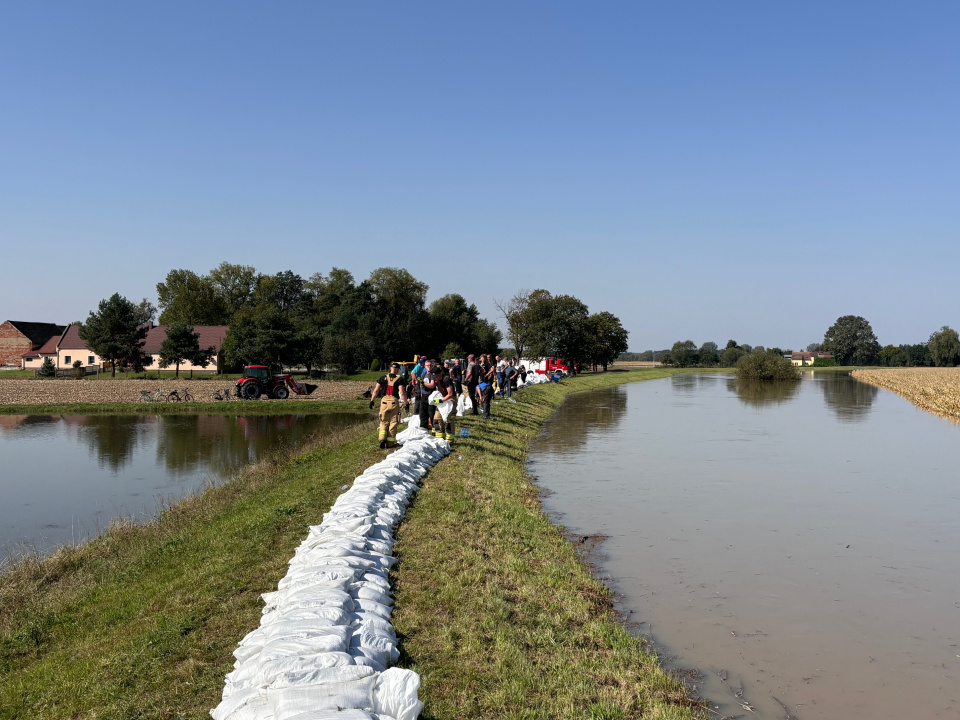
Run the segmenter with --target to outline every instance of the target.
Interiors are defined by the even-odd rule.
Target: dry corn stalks
[[[857,370],[852,372],[852,376],[859,380],[893,391],[907,399],[922,409],[960,423],[960,368],[891,368],[876,370]]]

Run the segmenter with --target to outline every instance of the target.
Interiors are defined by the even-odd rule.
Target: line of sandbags
[[[259,627],[242,639],[235,651],[235,669],[226,676],[222,702],[209,713],[216,720],[416,720],[423,705],[418,698],[419,676],[412,671],[388,667],[398,659],[397,640],[391,621],[393,601],[387,573],[397,560],[392,554],[395,531],[426,470],[450,452],[449,443],[415,430],[402,448],[365,470],[337,500],[296,551],[276,591],[262,595],[265,605]]]

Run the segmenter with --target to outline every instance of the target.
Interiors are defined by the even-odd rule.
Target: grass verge
[[[239,416],[324,414],[335,412],[368,411],[368,400],[327,400],[312,402],[285,400],[238,400],[223,402],[156,403],[85,403],[0,405],[0,415],[218,415]]]
[[[45,559],[24,558],[0,578],[0,718],[203,718],[217,704],[237,641],[260,622],[260,593],[274,589],[308,525],[318,522],[345,484],[383,456],[368,425],[328,437],[295,456],[255,465],[233,481],[171,506],[149,525],[115,524],[100,538]],[[403,645],[401,663],[422,675],[423,718],[690,718],[700,711],[680,681],[663,670],[641,640],[631,637],[613,614],[609,590],[592,577],[557,527],[541,512],[537,489],[523,475],[527,444],[567,394],[636,379],[669,375],[670,369],[590,376],[520,392],[516,404],[499,402],[493,420],[464,419],[473,437],[457,442],[453,454],[431,471],[398,533],[395,623]]]

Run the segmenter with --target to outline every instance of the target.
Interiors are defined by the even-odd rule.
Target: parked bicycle
[[[214,392],[213,399],[215,401],[231,401],[232,399],[231,393],[229,388],[226,389],[218,390]]]
[[[166,397],[166,402],[190,402],[194,399],[192,395],[185,389],[182,396],[174,388]]]
[[[149,392],[151,391],[145,390],[142,391],[138,402],[167,402],[168,396],[160,388],[154,393]]]

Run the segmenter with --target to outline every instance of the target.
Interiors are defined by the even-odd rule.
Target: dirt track
[[[125,380],[23,379],[0,379],[0,405],[33,405],[91,403],[134,403],[138,401],[143,390],[153,393],[162,388],[166,392],[176,389],[182,394],[184,389],[188,389],[198,403],[212,401],[215,390],[233,389],[235,382],[212,380],[195,381],[183,380]],[[357,398],[370,387],[371,383],[354,381],[313,381],[316,388],[308,397],[291,394],[290,399],[299,401],[348,400]]]

